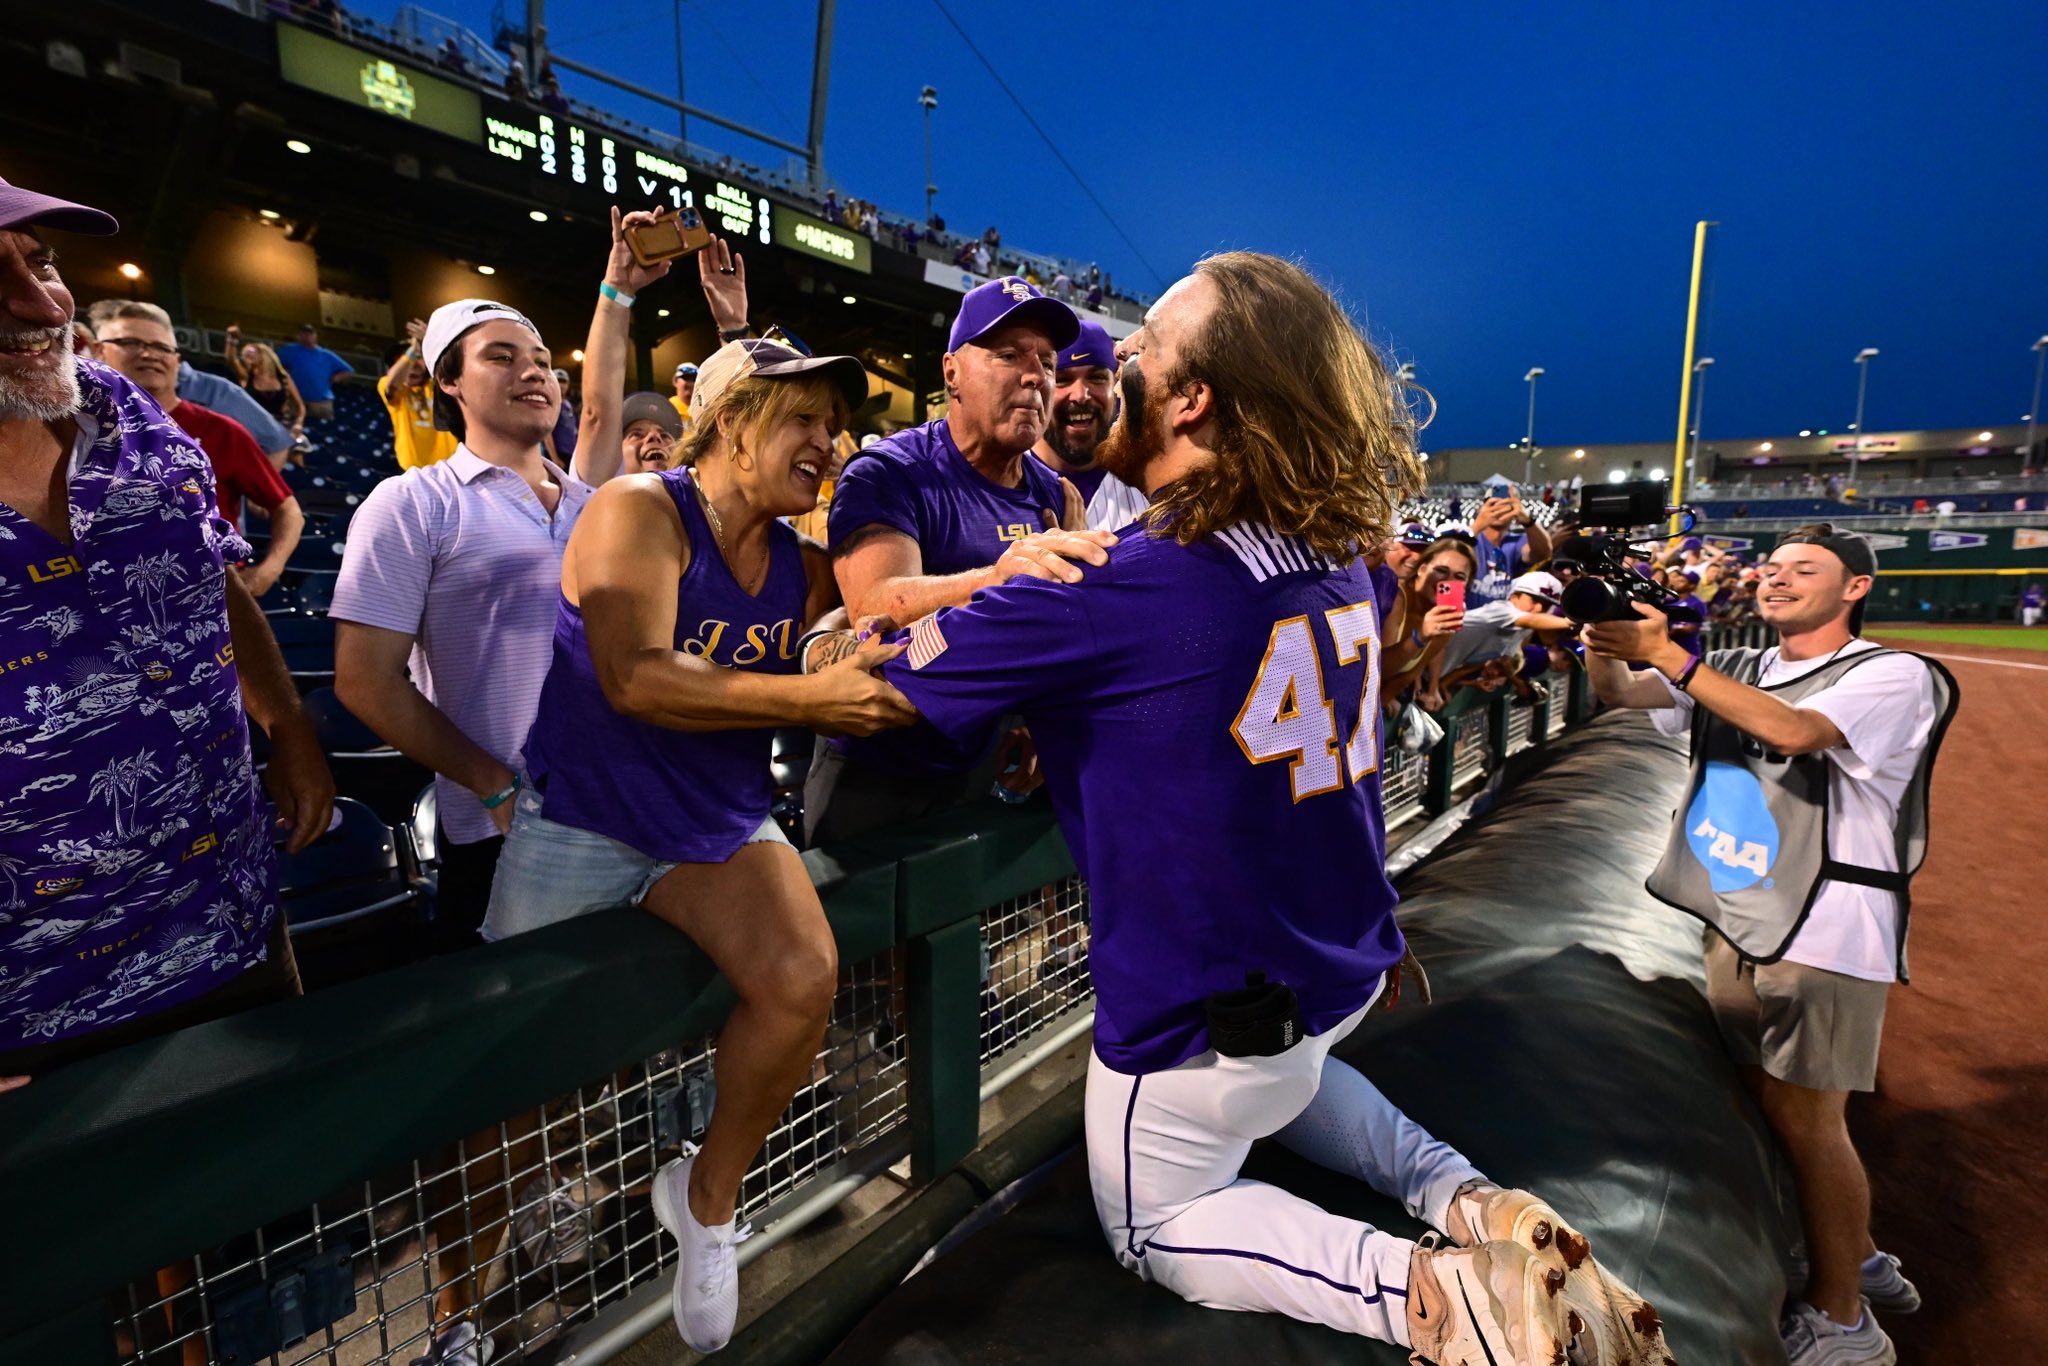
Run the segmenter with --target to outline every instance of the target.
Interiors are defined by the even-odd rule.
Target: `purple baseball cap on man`
[[[93,235],[111,235],[119,231],[118,222],[110,215],[97,209],[16,187],[0,179],[0,230],[44,226]]]
[[[1021,277],[1009,276],[987,282],[966,293],[951,329],[947,349],[950,354],[1006,323],[1031,323],[1045,330],[1056,348],[1064,349],[1076,341],[1081,326],[1079,318],[1065,303],[1047,296]]]
[[[1114,372],[1119,368],[1115,352],[1115,341],[1101,324],[1085,319],[1079,321],[1079,333],[1075,341],[1061,350],[1055,367],[1060,370],[1102,367]]]

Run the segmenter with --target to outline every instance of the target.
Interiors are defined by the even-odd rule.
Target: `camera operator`
[[[1924,856],[1928,783],[1936,751],[1954,705],[1954,681],[1933,662],[1862,641],[1858,636],[1877,567],[1868,541],[1821,524],[1786,535],[1764,566],[1759,614],[1779,632],[1774,648],[1718,650],[1702,661],[1669,636],[1666,615],[1637,601],[1636,620],[1597,621],[1585,630],[1591,679],[1603,703],[1650,710],[1660,732],[1691,735],[1691,785],[1648,890],[1705,920],[1706,989],[1722,1034],[1795,1168],[1812,1265],[1805,1295],[1784,1318],[1791,1363],[1892,1362],[1893,1347],[1869,1311],[1911,1312],[1920,1296],[1870,1238],[1870,1188],[1845,1122],[1847,1092],[1873,1089],[1886,999],[1891,981],[1903,980],[1909,878]]]

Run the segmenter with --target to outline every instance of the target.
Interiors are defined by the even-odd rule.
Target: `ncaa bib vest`
[[[1691,741],[1692,768],[1686,794],[1662,858],[1645,885],[1656,898],[1705,919],[1749,961],[1771,963],[1781,960],[1803,924],[1824,881],[1848,882],[1888,890],[1897,896],[1897,961],[1900,981],[1907,980],[1905,950],[1909,908],[1909,880],[1925,858],[1929,783],[1938,749],[1958,702],[1953,676],[1932,660],[1916,655],[1931,673],[1936,715],[1918,764],[1893,821],[1897,872],[1842,863],[1829,857],[1829,761],[1824,753],[1792,756],[1779,755],[1695,703]],[[1902,652],[1874,649],[1823,665],[1793,680],[1760,688],[1791,705],[1819,692],[1871,659]],[[1714,652],[1706,664],[1738,682],[1757,687],[1764,652],[1753,648]]]

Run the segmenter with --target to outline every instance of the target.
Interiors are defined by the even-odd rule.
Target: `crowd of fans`
[[[640,266],[624,242],[639,216],[614,214],[587,336],[580,405],[535,323],[499,301],[460,299],[410,322],[376,380],[396,468],[355,509],[332,598],[335,694],[378,738],[434,774],[441,872],[427,951],[453,951],[632,901],[686,932],[719,966],[739,1000],[717,1054],[719,1104],[701,1151],[658,1177],[655,1210],[695,1265],[730,1265],[740,1181],[813,1057],[839,978],[833,939],[794,844],[842,842],[973,800],[1022,800],[1043,781],[1032,736],[1010,716],[938,730],[891,683],[949,648],[934,614],[1011,580],[1075,581],[1104,568],[1148,500],[1101,463],[1118,419],[1119,344],[1070,304],[1099,301],[1107,279],[1002,275],[965,293],[944,354],[945,416],[857,443],[850,426],[869,389],[857,358],[817,356],[751,316],[743,256],[717,239],[694,262],[721,344],[673,373],[671,393],[626,392],[630,310],[670,265]],[[276,348],[228,328],[227,379],[191,367],[163,308],[126,299],[74,309],[42,230],[112,231],[105,214],[0,185],[0,282],[26,373],[0,375],[8,437],[42,485],[4,494],[77,550],[41,562],[34,581],[77,579],[75,604],[0,598],[0,617],[47,638],[24,658],[102,700],[76,709],[62,686],[28,694],[40,743],[71,734],[78,781],[23,787],[42,861],[9,860],[6,924],[37,894],[83,898],[0,958],[0,1090],[117,1043],[298,991],[268,831],[282,823],[287,856],[324,833],[334,789],[256,600],[278,583],[306,520],[280,469],[318,440],[353,369],[308,326]],[[1497,484],[1441,525],[1412,520],[1364,555],[1377,589],[1385,743],[1423,748],[1462,712],[1505,689],[1529,698],[1584,663],[1564,592],[1586,570],[1560,490]],[[1697,657],[1705,626],[1755,613],[1760,570],[1695,536],[1626,564],[1672,597],[1671,637]],[[446,1265],[432,1362],[482,1362],[471,1276]],[[775,728],[816,732],[798,828],[778,820],[769,758]],[[677,1311],[686,1340],[710,1351],[732,1330],[730,1281]],[[872,204],[831,199],[826,214],[854,231],[879,232]],[[103,941],[110,920],[137,932],[81,967],[69,946]],[[1002,241],[994,227],[971,244],[971,269],[993,270]],[[249,756],[248,721],[268,733],[270,760],[259,776]],[[268,520],[260,554],[242,538],[251,518]]]

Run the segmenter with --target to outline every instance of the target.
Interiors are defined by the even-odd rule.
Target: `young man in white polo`
[[[1694,769],[1664,854],[1647,885],[1654,896],[1705,919],[1706,980],[1717,1023],[1796,1172],[1810,1264],[1808,1284],[1783,1321],[1791,1366],[1890,1366],[1897,1354],[1872,1312],[1911,1313],[1920,1295],[1870,1236],[1870,1187],[1845,1121],[1847,1093],[1874,1089],[1884,1010],[1891,982],[1904,979],[1909,878],[1925,856],[1928,785],[1936,752],[1955,705],[1954,679],[1930,660],[1860,640],[1863,613],[1877,570],[1868,541],[1823,524],[1785,536],[1765,564],[1758,614],[1779,632],[1773,648],[1714,651],[1703,660],[1670,637],[1665,616],[1639,604],[1637,621],[1597,623],[1586,631],[1589,675],[1608,705],[1649,709],[1660,732],[1690,735]]]

